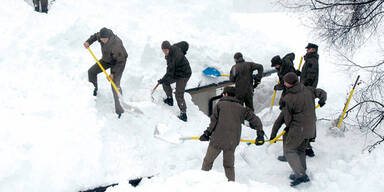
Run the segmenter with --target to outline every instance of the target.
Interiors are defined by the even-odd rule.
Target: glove
[[[257,74],[254,78],[254,82],[255,80],[253,87],[254,88],[255,88],[259,85],[257,84],[260,84],[261,80],[261,76],[260,78]]]
[[[210,132],[206,130],[207,131],[203,131],[205,132],[200,136],[199,140],[202,141],[209,141],[210,139],[211,132],[210,134]]]
[[[320,106],[321,107],[323,107],[325,105],[325,101],[323,100],[319,100],[318,103]]]
[[[289,131],[289,127],[285,127],[284,130],[285,132],[286,130],[286,135]]]
[[[253,85],[253,88],[256,88],[260,82],[255,81]]]
[[[265,141],[264,138],[264,131],[257,131],[257,137],[255,141],[255,145],[259,145],[257,146],[262,145],[263,145]]]
[[[297,70],[295,72],[297,76],[301,76],[301,71]]]
[[[275,84],[274,89],[276,91],[279,89],[277,84],[276,86]]]
[[[164,82],[164,80],[163,79],[159,79],[158,82],[159,84],[163,84]]]

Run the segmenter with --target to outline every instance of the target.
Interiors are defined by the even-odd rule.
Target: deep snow
[[[199,171],[208,144],[196,141],[187,141],[181,144],[170,144],[153,137],[155,126],[160,123],[167,125],[169,134],[178,134],[184,136],[199,136],[209,124],[209,119],[192,104],[190,95],[186,95],[189,121],[185,123],[177,119],[178,108],[163,105],[161,99],[164,95],[160,87],[155,94],[156,101],[151,101],[150,91],[165,71],[165,61],[159,45],[165,39],[175,42],[186,39],[190,44],[188,56],[193,72],[188,88],[217,81],[202,76],[201,71],[208,66],[213,66],[224,72],[228,72],[233,63],[232,55],[241,50],[247,59],[263,64],[269,70],[271,56],[292,52],[296,53],[296,67],[308,41],[316,42],[295,16],[277,12],[269,12],[249,14],[234,12],[232,2],[225,0],[206,1],[166,0],[162,1],[148,0],[116,1],[94,0],[76,0],[56,1],[48,15],[36,13],[25,1],[10,0],[0,8],[0,19],[3,26],[0,50],[0,88],[1,114],[0,139],[0,191],[76,191],[117,182],[123,183],[108,192],[127,191],[255,191],[296,191],[289,187],[288,175],[291,171],[287,164],[275,160],[281,152],[281,143],[270,146],[266,144],[259,147],[240,144],[236,152],[236,183],[227,183],[222,166],[222,156],[217,159],[211,172]],[[361,153],[365,141],[359,131],[350,130],[340,137],[328,129],[332,124],[327,121],[318,121],[318,140],[313,146],[317,156],[308,160],[308,172],[312,181],[296,188],[303,191],[382,191],[384,184],[378,179],[383,177],[383,149],[379,148],[372,154]],[[92,86],[87,81],[87,71],[94,61],[82,44],[92,34],[105,26],[110,28],[123,40],[129,56],[122,82],[125,102],[144,110],[144,115],[125,113],[120,121],[114,113],[111,89],[103,74],[99,75],[99,96],[92,97]],[[333,58],[320,41],[320,86],[329,93],[326,107],[318,109],[318,117],[332,119],[338,116],[343,106],[347,92],[356,75],[346,74],[334,67]],[[255,102],[261,106],[268,106],[272,95],[272,87],[278,78],[274,75],[262,80],[262,84],[256,89]],[[257,114],[262,118],[265,132],[269,135],[272,124],[279,111],[275,106],[271,112],[268,107]],[[149,180],[145,178],[139,187],[133,188],[126,183],[129,178],[157,175]],[[243,139],[255,139],[255,132],[245,127],[243,131]],[[100,58],[100,46],[96,43],[90,47]]]

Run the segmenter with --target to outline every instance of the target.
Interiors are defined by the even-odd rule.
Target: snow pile
[[[125,1],[85,0],[79,1],[75,0],[57,1],[48,14],[36,13],[25,1],[11,0],[0,9],[0,18],[6,29],[2,31],[3,38],[0,47],[0,90],[1,114],[0,139],[0,191],[76,191],[117,182],[123,183],[108,191],[151,191],[156,188],[173,191],[211,190],[251,191],[258,189],[265,191],[292,191],[287,177],[291,171],[287,164],[276,161],[276,156],[281,154],[281,143],[257,147],[242,143],[236,152],[236,183],[226,183],[220,155],[215,163],[212,172],[199,171],[208,143],[191,140],[176,145],[153,137],[155,125],[162,124],[167,128],[163,133],[172,138],[176,136],[199,136],[209,124],[209,119],[192,104],[190,95],[186,95],[188,117],[189,121],[185,123],[177,119],[178,110],[176,106],[170,107],[162,103],[163,92],[160,87],[155,93],[155,101],[151,100],[150,91],[165,71],[165,60],[160,48],[161,41],[167,39],[174,43],[185,39],[191,44],[187,55],[194,73],[188,84],[189,88],[217,81],[203,76],[201,72],[205,67],[212,66],[217,68],[223,73],[228,73],[233,63],[233,54],[238,51],[244,52],[245,58],[263,64],[265,69],[269,69],[271,57],[277,54],[283,55],[288,52],[296,52],[296,66],[307,42],[307,32],[293,17],[280,13],[243,14],[232,12],[232,2],[221,0],[212,1],[142,0]],[[318,157],[308,160],[311,183],[300,186],[299,189],[311,191],[338,191],[360,189],[379,191],[384,186],[376,181],[384,175],[378,171],[370,173],[365,170],[381,170],[384,166],[380,159],[384,154],[381,149],[372,155],[360,154],[363,141],[360,133],[348,132],[345,137],[336,138],[327,130],[331,123],[320,121],[318,125],[319,140],[313,146]],[[129,55],[122,81],[125,102],[143,110],[144,116],[126,112],[118,121],[114,111],[111,89],[103,74],[99,75],[99,96],[91,96],[93,88],[87,81],[87,70],[95,61],[82,45],[89,36],[104,26],[111,28],[123,41]],[[342,107],[347,86],[352,80],[334,69],[330,58],[320,50],[321,73],[319,86],[327,89],[329,97],[326,107],[318,110],[318,117],[335,118]],[[262,106],[268,106],[273,92],[270,87],[278,81],[275,75],[264,79],[256,91],[255,100]],[[267,135],[279,110],[275,107],[260,112]],[[152,179],[145,179],[139,187],[134,189],[126,184],[128,179],[154,175]],[[243,139],[255,139],[255,131],[244,127]],[[101,55],[99,46],[96,42],[91,48],[97,56]]]

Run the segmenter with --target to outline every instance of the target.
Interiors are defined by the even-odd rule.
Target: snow
[[[208,143],[191,140],[176,144],[153,137],[156,125],[162,125],[162,134],[172,139],[178,136],[200,136],[210,121],[191,101],[191,96],[186,94],[188,120],[187,124],[177,119],[178,106],[170,107],[161,102],[165,95],[160,87],[156,90],[154,102],[150,96],[151,90],[165,71],[165,60],[160,48],[161,42],[166,39],[173,43],[183,40],[189,41],[190,49],[187,56],[194,72],[188,84],[188,89],[218,80],[205,78],[200,72],[210,65],[227,74],[233,64],[233,53],[242,51],[246,59],[263,64],[266,70],[270,68],[270,59],[277,54],[284,55],[289,52],[295,52],[297,65],[308,41],[317,42],[308,34],[309,30],[302,26],[295,15],[277,12],[249,13],[233,12],[232,2],[224,0],[204,1],[166,0],[162,1],[148,0],[115,1],[97,0],[76,0],[56,1],[48,14],[36,13],[25,1],[9,0],[6,6],[1,6],[0,19],[3,26],[0,50],[0,105],[1,124],[0,129],[0,191],[56,191],[78,191],[118,182],[122,184],[108,190],[109,192],[128,191],[255,191],[295,191],[289,184],[288,175],[292,172],[287,164],[277,161],[276,157],[282,153],[281,143],[259,146],[240,144],[236,152],[236,182],[227,182],[224,173],[221,154],[216,160],[212,172],[199,171]],[[308,159],[308,171],[311,181],[296,188],[302,191],[353,191],[358,190],[381,191],[384,184],[379,180],[382,176],[384,150],[379,147],[373,154],[361,153],[364,143],[362,132],[350,130],[341,137],[328,129],[332,122],[318,121],[318,140],[313,145],[317,157]],[[95,61],[82,44],[92,34],[105,26],[111,28],[123,41],[129,55],[122,81],[124,101],[143,110],[143,115],[126,112],[119,121],[115,116],[111,88],[103,75],[99,74],[99,90],[97,98],[92,96],[92,85],[87,82],[87,70]],[[318,110],[318,117],[333,119],[339,115],[344,103],[346,94],[354,80],[355,76],[341,72],[334,67],[333,58],[327,51],[326,46],[320,42],[320,62],[321,66],[319,86],[328,92],[327,106]],[[261,109],[269,106],[273,92],[271,88],[277,81],[276,75],[262,79],[262,83],[256,90],[255,97],[267,136],[279,111],[277,107]],[[127,184],[128,179],[153,175],[153,179],[145,179],[136,189]],[[242,137],[246,139],[255,139],[255,131],[244,126]],[[100,46],[96,43],[90,46],[96,56],[101,57]]]

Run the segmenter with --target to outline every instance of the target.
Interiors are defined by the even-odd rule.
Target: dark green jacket
[[[283,90],[284,88],[284,82],[283,77],[289,72],[295,72],[294,64],[293,62],[295,58],[295,54],[293,53],[288,53],[288,54],[284,56],[282,60],[282,64],[277,72],[279,79],[278,90]]]
[[[260,131],[263,130],[261,120],[253,112],[250,108],[244,107],[240,104],[238,100],[233,97],[228,96],[221,98],[214,108],[209,127],[207,129],[212,135],[210,141],[214,146],[223,149],[235,149],[238,144],[239,144],[241,135],[241,126],[244,120],[249,121],[252,129],[255,129]]]
[[[306,86],[310,86],[316,88],[318,83],[319,71],[319,65],[318,61],[319,59],[319,55],[316,53],[307,53],[304,57],[305,62],[303,66],[300,78],[300,82],[304,84]]]
[[[326,101],[327,94],[324,90],[320,89],[316,89],[312,87],[306,87],[301,83],[297,83],[292,87],[287,89],[286,93],[282,100],[283,100],[284,106],[282,110],[286,127],[290,127],[286,139],[285,143],[288,147],[292,147],[294,148],[300,145],[304,139],[310,139],[316,137],[316,128],[315,97]]]
[[[87,41],[90,45],[96,41],[97,41],[101,44],[102,58],[101,60],[112,65],[111,69],[111,73],[114,74],[115,72],[123,70],[127,59],[128,55],[125,49],[121,40],[117,35],[113,34],[112,30],[110,30],[110,36],[108,42],[104,44],[100,39],[100,35],[99,32],[98,32],[91,36],[90,37]]]
[[[252,75],[254,70],[258,71],[257,77],[261,79],[263,71],[263,66],[260,64],[258,64],[251,62],[240,61],[235,64],[231,69],[230,74],[230,81],[234,82],[235,84],[236,92],[236,96],[246,96],[253,95],[253,79]]]

